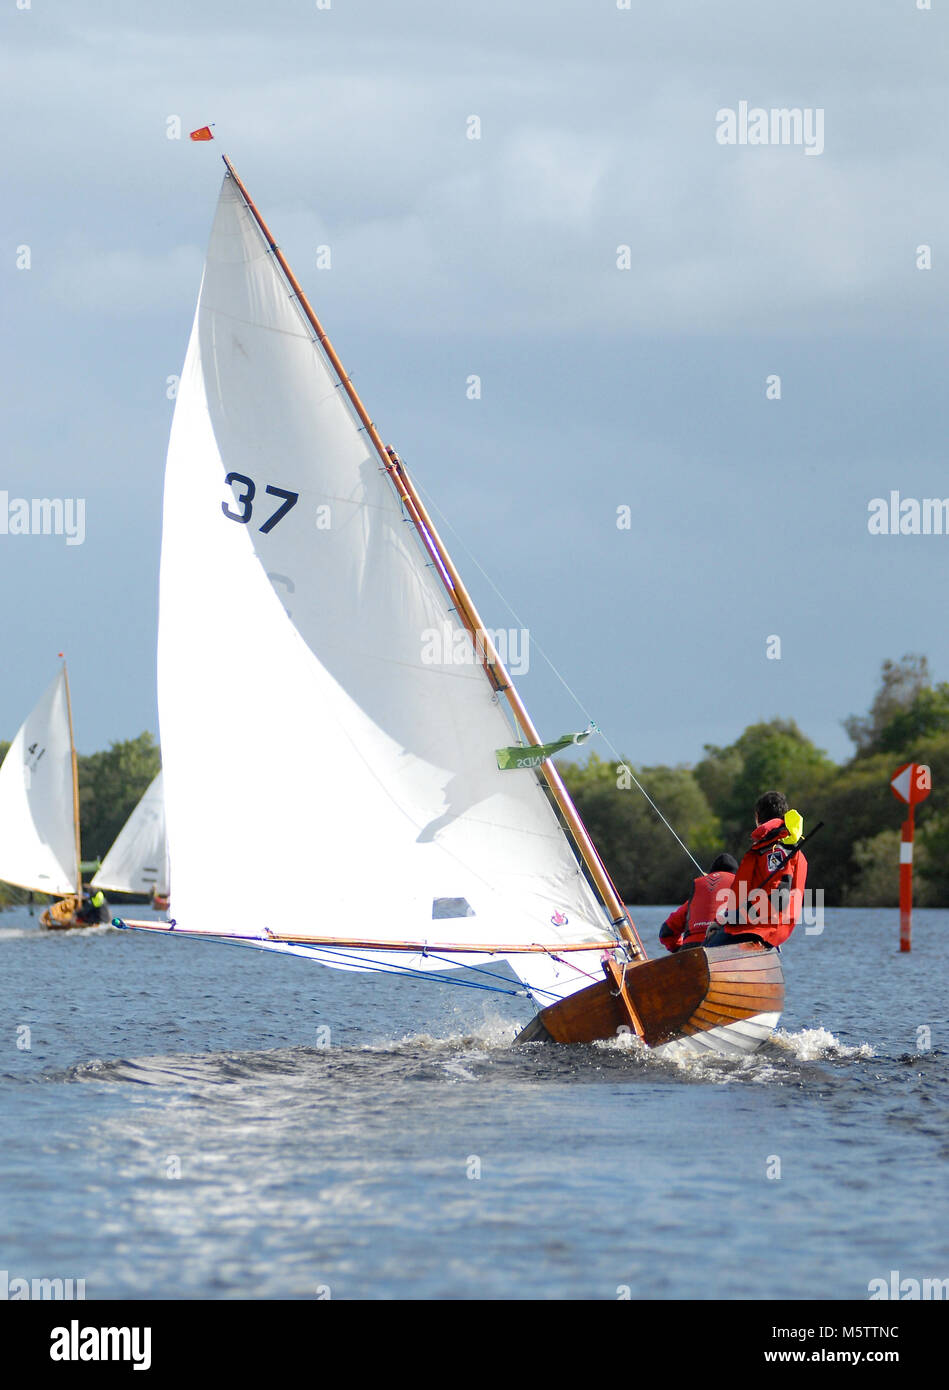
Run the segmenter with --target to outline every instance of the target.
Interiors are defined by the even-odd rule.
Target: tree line
[[[809,887],[824,889],[826,906],[892,906],[898,904],[899,831],[906,809],[894,796],[888,783],[898,765],[910,761],[930,765],[933,789],[917,819],[913,901],[920,906],[949,906],[949,682],[933,686],[926,657],[910,655],[883,663],[879,688],[867,713],[842,721],[856,751],[846,763],[836,764],[788,718],[749,725],[735,742],[725,747],[706,745],[704,757],[694,766],[639,766],[606,762],[592,753],[584,764],[559,764],[561,773],[624,901],[641,904],[682,902],[697,870],[624,771],[628,766],[705,869],[722,850],[740,858],[749,841],[755,800],[764,790],[782,790],[805,818],[805,830],[823,820],[824,826],[807,850]]]
[[[883,663],[879,688],[867,713],[842,721],[856,751],[845,764],[835,763],[788,718],[750,725],[732,745],[706,746],[704,758],[694,766],[614,764],[591,754],[586,762],[557,765],[625,902],[673,904],[685,899],[696,869],[624,770],[633,772],[704,868],[724,849],[740,858],[753,825],[752,807],[762,790],[781,789],[805,818],[805,830],[823,819],[824,827],[807,850],[810,886],[824,889],[826,905],[891,906],[898,904],[899,833],[905,810],[890,791],[889,778],[900,763],[914,761],[931,767],[933,789],[918,818],[913,899],[920,906],[949,906],[949,683],[933,685],[925,656],[912,655]],[[148,732],[78,759],[83,860],[96,861],[105,854],[160,767],[160,749]],[[0,883],[0,906],[23,896]],[[10,745],[0,742],[0,761]]]

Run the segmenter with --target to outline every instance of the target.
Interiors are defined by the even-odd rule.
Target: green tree
[[[696,780],[705,793],[713,812],[720,818],[726,839],[744,844],[754,824],[753,808],[760,795],[767,790],[781,790],[790,802],[807,817],[809,801],[833,773],[836,765],[801,732],[793,720],[774,719],[769,722],[749,726],[734,744],[724,748],[706,745],[706,756],[695,769]]]
[[[888,784],[897,766],[910,761],[930,766],[933,792],[922,805],[917,824],[917,855],[914,872],[914,901],[921,905],[949,905],[949,684],[931,685],[927,658],[920,655],[907,655],[900,662],[884,661],[880,684],[867,717],[845,720],[845,726],[858,747],[854,759],[835,776],[825,807],[835,824],[820,850],[834,855],[842,897],[852,903],[854,893],[873,896],[868,884],[881,881],[867,862],[868,844],[887,826],[895,837],[907,809],[893,797]],[[844,841],[849,832],[850,854]]]
[[[880,738],[883,732],[895,717],[912,706],[921,692],[930,687],[929,661],[924,655],[906,654],[898,663],[887,659],[882,664],[880,686],[866,716],[850,716],[843,721],[843,726],[856,747],[858,758],[881,750]]]
[[[902,754],[906,749],[918,748],[942,734],[949,733],[949,683],[943,683],[934,688],[924,688],[918,691],[910,704],[892,714],[875,739],[877,749],[894,754]]]
[[[805,818],[806,833],[821,819],[825,826],[807,846],[809,887],[824,889],[828,905],[892,905],[898,893],[898,837],[907,810],[892,794],[889,783],[898,764],[912,761],[930,766],[933,790],[919,814],[914,898],[919,905],[949,904],[949,683],[932,687],[926,657],[913,655],[882,663],[881,681],[867,714],[845,721],[857,746],[854,757],[842,767],[834,763],[788,718],[750,725],[730,746],[708,746],[696,769],[656,767],[639,770],[636,775],[705,867],[721,848],[740,856],[748,842],[754,803],[764,790],[780,789]],[[633,902],[670,902],[684,899],[694,867],[633,785],[624,790],[618,768],[593,756],[586,763],[562,768],[568,785],[622,895]]]
[[[914,754],[912,760],[929,765],[932,778],[932,793],[922,804],[917,817],[916,842],[925,856],[920,866],[922,877],[932,891],[931,905],[949,905],[949,733],[923,742],[919,755]],[[909,761],[905,756],[896,761]]]
[[[84,860],[96,860],[105,855],[139,799],[160,769],[160,752],[151,734],[145,731],[135,739],[112,743],[109,749],[79,758],[80,820],[82,835],[82,852]]]
[[[843,895],[843,905],[857,907],[898,907],[899,901],[900,831],[894,828],[883,830],[871,838],[858,841],[853,845],[853,858],[857,871],[850,885],[845,888]],[[928,855],[925,843],[917,841],[914,881],[914,905],[931,906],[939,896],[927,875]]]
[[[678,903],[686,897],[697,869],[624,770],[629,767],[704,867],[721,848],[719,825],[691,771],[682,767],[632,768],[632,764],[609,764],[592,753],[585,764],[565,764],[559,768],[623,901],[642,903]]]

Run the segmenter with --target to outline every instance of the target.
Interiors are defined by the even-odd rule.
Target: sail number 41
[[[225,476],[225,485],[242,484],[242,491],[234,496],[234,501],[241,507],[240,511],[231,510],[227,502],[222,502],[222,512],[229,518],[241,524],[249,524],[253,513],[253,502],[256,495],[256,484],[247,475],[231,472]],[[259,528],[260,532],[267,535],[298,501],[299,494],[273,485],[267,485],[265,490],[267,494],[284,499],[280,506]]]

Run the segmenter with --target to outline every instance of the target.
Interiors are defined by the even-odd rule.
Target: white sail
[[[93,888],[136,894],[156,892],[165,895],[170,890],[166,843],[162,773],[159,772],[135,807],[91,882]]]
[[[480,666],[456,658],[472,647],[401,505],[234,182],[224,178],[193,330],[177,398],[166,471],[160,591],[159,698],[169,852],[175,871],[175,930],[387,943],[424,942],[433,955],[412,954],[411,968],[437,969],[489,958],[451,953],[451,947],[590,945],[569,969],[574,989],[614,937],[533,772],[498,772],[494,750],[512,742],[511,728]],[[370,965],[388,958],[366,948],[364,954],[320,952],[326,964]]]
[[[0,880],[55,896],[75,893],[78,885],[73,789],[72,756],[65,669],[61,669],[16,735],[0,768]]]

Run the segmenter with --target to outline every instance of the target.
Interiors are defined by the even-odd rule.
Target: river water
[[[828,910],[821,934],[796,933],[784,951],[788,1006],[774,1040],[745,1061],[658,1058],[627,1041],[580,1048],[509,1045],[532,1011],[525,1001],[433,983],[335,971],[279,955],[100,928],[67,934],[42,933],[24,909],[0,912],[0,1277],[85,1279],[86,1298],[864,1299],[873,1278],[949,1278],[945,1165],[949,1152],[949,910],[916,912],[912,955],[899,955],[895,911]],[[633,914],[648,943],[654,943],[665,909],[644,907]]]

